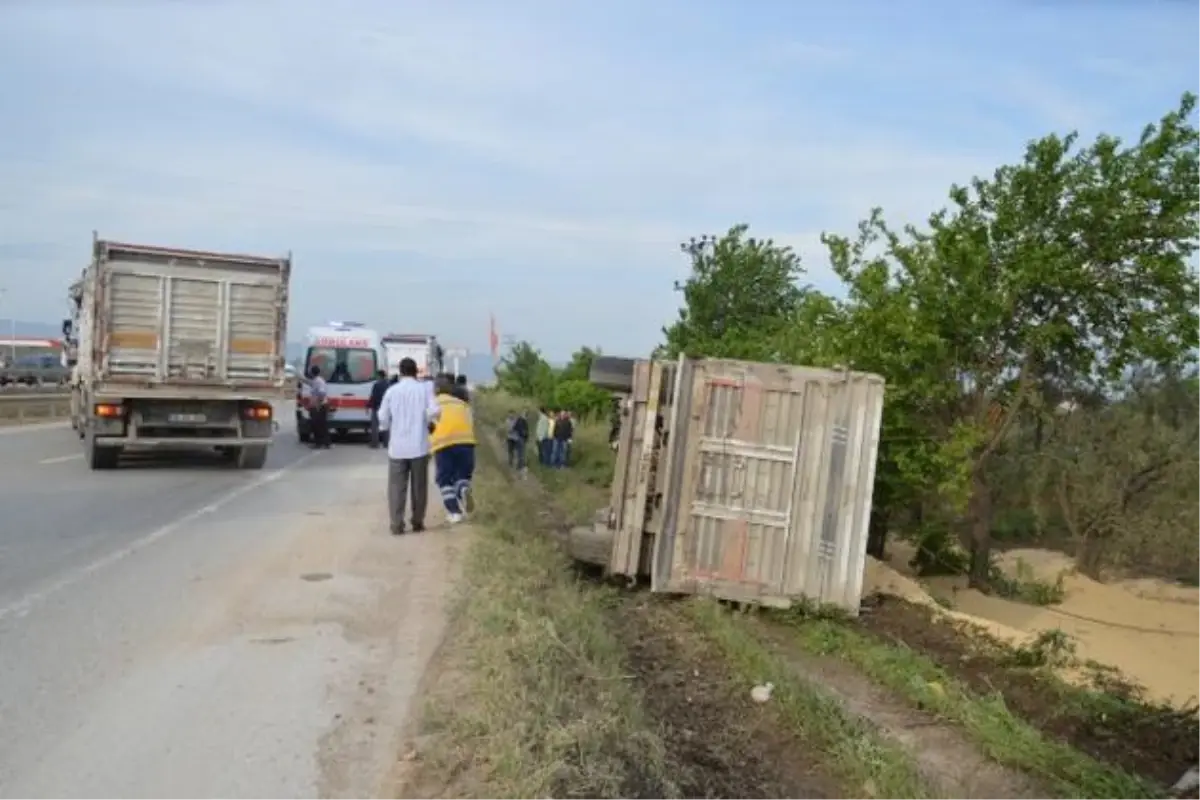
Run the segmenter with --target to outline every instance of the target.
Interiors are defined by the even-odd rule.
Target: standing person
[[[418,380],[416,361],[405,357],[399,364],[400,379],[385,393],[379,412],[380,428],[387,431],[389,464],[388,473],[388,493],[390,528],[394,535],[405,533],[404,514],[408,493],[411,488],[411,521],[413,532],[423,531],[428,491],[428,466],[430,450],[430,434],[442,412],[430,383]]]
[[[392,384],[388,379],[385,371],[379,370],[376,374],[376,379],[372,387],[369,403],[370,414],[369,445],[370,449],[378,449],[380,441],[379,411],[386,393]]]
[[[549,412],[545,406],[540,406],[538,412],[535,429],[535,438],[537,443],[539,463],[543,466],[550,466],[552,452],[551,421]]]
[[[515,414],[508,414],[507,427],[507,447],[508,463],[510,467],[523,472],[526,468],[526,447],[529,433],[528,422],[524,414]]]
[[[328,394],[328,385],[322,376],[320,367],[315,364],[310,367],[305,383],[309,386],[311,404],[309,410],[309,416],[314,449],[330,449],[330,444]]]
[[[553,431],[554,444],[553,449],[553,467],[562,468],[567,466],[569,459],[569,450],[573,435],[573,422],[568,411],[562,410],[555,421]]]
[[[471,489],[475,460],[476,439],[474,430],[472,409],[468,403],[455,395],[453,381],[439,380],[436,399],[441,409],[441,415],[432,433],[431,448],[434,454],[436,471],[435,477],[447,514],[448,520],[452,525],[461,522],[467,513],[474,510]]]

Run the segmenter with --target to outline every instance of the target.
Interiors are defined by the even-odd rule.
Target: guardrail
[[[46,421],[61,419],[70,414],[70,396],[69,392],[47,393],[17,392],[0,392],[0,423],[20,423]]]
[[[69,387],[64,384],[46,384],[38,385],[9,383],[7,384],[0,384],[0,396],[9,395],[20,395],[24,396],[35,395],[64,394],[69,392]]]

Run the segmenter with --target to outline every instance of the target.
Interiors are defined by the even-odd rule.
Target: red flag
[[[499,358],[499,337],[496,328],[496,323],[494,313],[490,318],[489,343],[491,353],[494,360]]]

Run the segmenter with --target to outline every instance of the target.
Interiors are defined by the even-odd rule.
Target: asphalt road
[[[211,458],[154,456],[111,472],[90,472],[82,461],[79,442],[65,425],[0,430],[0,796],[224,797],[229,796],[368,796],[384,791],[420,676],[442,634],[444,589],[451,579],[457,536],[443,531],[399,538],[386,535],[383,455],[355,443],[316,453],[299,445],[287,415],[264,471],[238,471]]]

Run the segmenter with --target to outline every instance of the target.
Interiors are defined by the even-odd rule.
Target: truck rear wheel
[[[239,469],[246,469],[255,470],[262,469],[265,465],[267,458],[268,448],[264,445],[251,445],[237,448],[236,464]]]
[[[110,470],[117,468],[121,449],[120,447],[104,447],[97,444],[94,436],[84,436],[85,460],[91,470]]]

